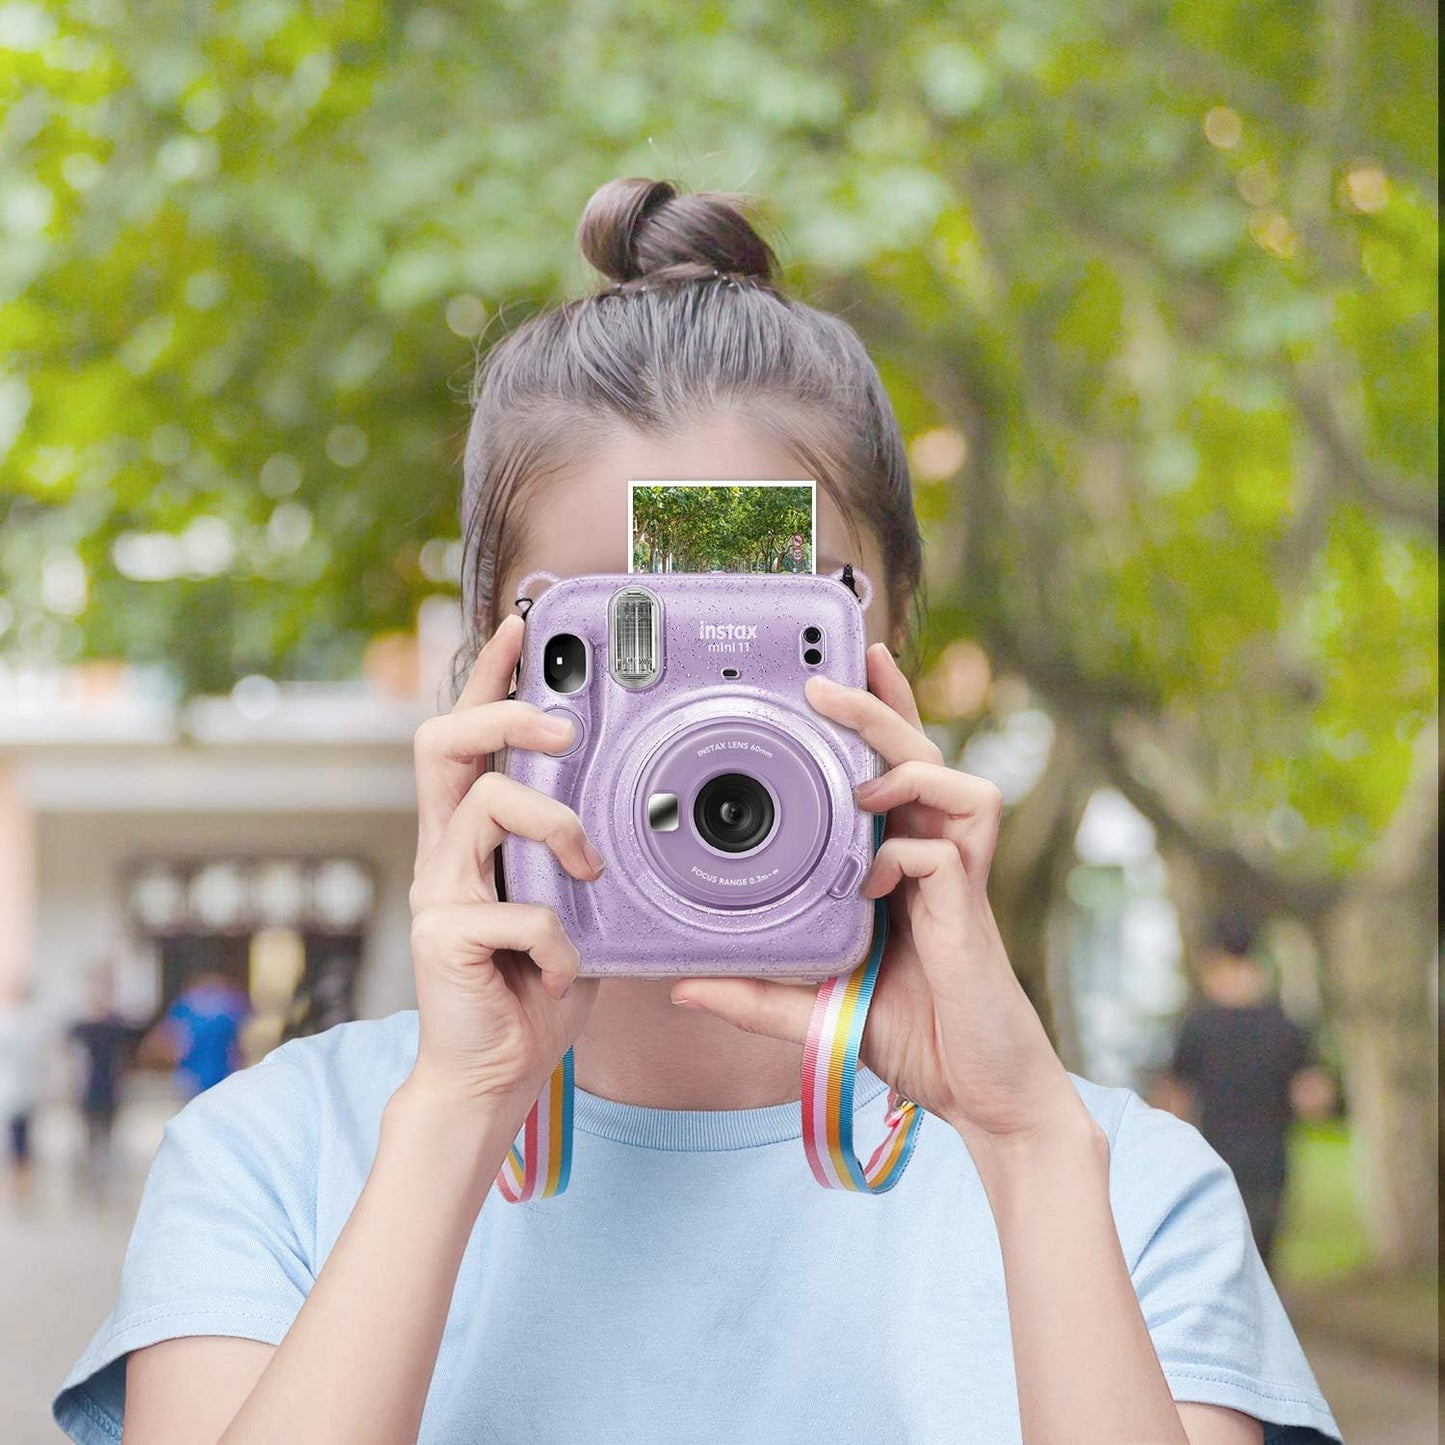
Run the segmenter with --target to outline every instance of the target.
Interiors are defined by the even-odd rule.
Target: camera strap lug
[[[857,570],[850,561],[828,575],[842,583],[855,597],[865,610],[870,604],[874,594],[874,587],[867,573]]]

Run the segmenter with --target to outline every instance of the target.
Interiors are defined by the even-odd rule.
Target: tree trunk
[[[1066,995],[1055,997],[1050,987],[1050,918],[1054,902],[1064,897],[1066,876],[1077,861],[1073,842],[1091,787],[1080,766],[1079,750],[1071,733],[1056,723],[1047,765],[1041,778],[1029,793],[1005,814],[989,878],[989,900],[1013,967],[1066,1063],[1077,1068],[1078,1050],[1074,1039]]]
[[[1439,837],[1436,737],[1433,725],[1419,741],[1410,787],[1368,865],[1351,882],[1323,928],[1329,975],[1344,1054],[1344,1071],[1362,1211],[1376,1261],[1384,1270],[1434,1273],[1438,1260],[1439,1104],[1439,939],[1435,871]]]

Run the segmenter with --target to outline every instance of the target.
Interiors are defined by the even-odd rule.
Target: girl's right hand
[[[427,720],[416,733],[415,756],[419,817],[417,861],[411,893],[413,960],[420,1022],[417,1060],[409,1082],[456,1105],[508,1108],[520,1123],[584,1025],[595,997],[597,980],[576,980],[580,957],[553,908],[497,900],[492,856],[507,832],[545,843],[573,878],[592,882],[604,865],[572,809],[485,766],[504,746],[559,751],[571,742],[571,725],[548,717],[532,704],[506,698],[525,630],[520,615],[507,616],[483,647],[453,712]]]

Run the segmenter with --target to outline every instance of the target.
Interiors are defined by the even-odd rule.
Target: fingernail
[[[855,796],[860,800],[864,800],[876,793],[880,784],[880,779],[864,780],[854,787]]]
[[[594,872],[600,873],[605,868],[605,860],[589,840],[584,840],[583,847],[584,855]]]
[[[548,735],[554,738],[559,742],[570,742],[574,735],[575,730],[572,722],[567,718],[556,716],[545,716],[544,721],[544,729]]]

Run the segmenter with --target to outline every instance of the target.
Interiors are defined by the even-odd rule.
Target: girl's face
[[[584,463],[540,488],[525,502],[522,541],[517,564],[502,582],[500,615],[507,615],[522,579],[532,571],[549,571],[561,577],[593,573],[622,573],[628,570],[628,480],[764,481],[793,479],[799,475],[799,465],[790,455],[725,416],[696,428],[685,437],[668,441],[623,430]],[[867,642],[891,641],[881,547],[868,527],[859,527],[861,550],[852,541],[843,513],[821,487],[816,489],[818,574],[832,573],[849,561],[873,583],[873,596],[866,614]]]

